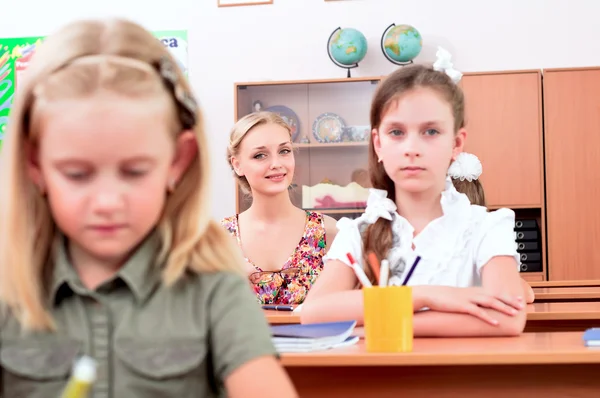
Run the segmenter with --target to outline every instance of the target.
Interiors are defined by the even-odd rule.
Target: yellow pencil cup
[[[375,286],[363,288],[364,312],[364,325],[366,348],[368,352],[390,353],[399,352],[410,352],[413,348],[413,315],[412,288],[408,286],[388,286],[382,287]]]

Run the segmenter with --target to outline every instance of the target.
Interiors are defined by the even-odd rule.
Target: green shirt
[[[226,396],[223,382],[237,368],[255,358],[276,355],[265,318],[244,277],[224,272],[216,273],[190,274],[169,289],[161,283],[159,266],[155,264],[156,242],[150,237],[132,256],[115,277],[92,291],[85,288],[69,262],[63,244],[57,251],[51,295],[53,315],[58,327],[58,332],[33,332],[23,330],[13,316],[4,317],[0,326],[0,359],[2,378],[0,398],[59,398],[68,380],[74,361],[82,355],[89,355],[98,362],[98,377],[89,398],[212,397]]]

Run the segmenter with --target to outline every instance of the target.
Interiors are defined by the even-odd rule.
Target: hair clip
[[[164,56],[156,63],[156,67],[160,75],[167,87],[172,93],[177,104],[179,113],[180,120],[184,129],[191,129],[197,124],[196,116],[198,105],[194,97],[189,93],[183,89],[179,82],[179,76],[176,70],[177,67],[168,56]]]
[[[451,61],[451,55],[448,51],[441,47],[438,47],[436,54],[437,59],[433,65],[433,69],[437,71],[443,72],[450,77],[455,84],[459,83],[463,75],[460,71],[454,69],[453,64]]]
[[[449,167],[447,175],[454,179],[459,179],[462,181],[467,180],[471,182],[478,179],[482,173],[482,164],[476,155],[469,153],[461,152]]]

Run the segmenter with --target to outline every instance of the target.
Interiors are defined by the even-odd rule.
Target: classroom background
[[[1,9],[0,38],[43,37],[75,18],[117,16],[133,19],[152,31],[178,31],[187,34],[187,47],[179,54],[186,58],[188,75],[204,111],[212,156],[212,205],[214,218],[221,219],[244,209],[225,157],[229,131],[236,118],[242,116],[238,83],[336,79],[344,79],[347,72],[331,62],[326,51],[328,38],[336,27],[356,28],[368,39],[368,54],[351,73],[354,78],[374,77],[377,81],[398,67],[384,57],[380,48],[381,35],[390,24],[409,24],[418,29],[423,39],[423,49],[413,62],[433,63],[439,46],[449,51],[455,68],[466,74],[462,82],[467,98],[467,127],[472,129],[465,149],[480,156],[484,170],[482,179],[491,209],[503,206],[515,209],[518,218],[536,220],[538,228],[535,268],[528,269],[526,279],[534,283],[549,280],[600,280],[600,269],[592,265],[600,258],[593,239],[600,225],[593,215],[595,170],[600,164],[588,129],[594,129],[598,120],[592,113],[598,103],[593,94],[600,81],[600,71],[554,74],[555,78],[546,78],[554,68],[585,68],[600,65],[600,41],[595,40],[599,3],[594,0],[477,1],[473,0],[401,2],[389,0],[273,0],[272,4],[218,8],[217,0],[177,0],[155,3],[110,0],[91,4],[66,0],[30,3],[8,2]],[[585,105],[560,118],[565,104],[585,100]],[[339,150],[339,162],[346,162],[358,152]],[[369,91],[363,91],[360,102],[368,104]],[[310,170],[321,167],[315,160]],[[305,131],[313,120],[305,120]],[[320,182],[312,177],[309,186]],[[300,170],[308,163],[300,161]]]
[[[600,253],[595,246],[600,227],[596,201],[598,196],[599,140],[600,45],[597,20],[600,9],[598,0],[491,0],[412,0],[273,0],[273,4],[238,7],[217,7],[217,0],[171,0],[167,2],[112,0],[91,3],[68,0],[21,2],[5,0],[0,8],[0,38],[44,37],[69,21],[79,18],[117,16],[133,19],[152,31],[187,31],[187,73],[205,114],[211,152],[213,214],[216,220],[240,211],[235,183],[225,157],[229,131],[239,110],[236,83],[253,82],[344,79],[347,72],[332,63],[325,50],[330,33],[338,26],[358,28],[367,38],[370,51],[351,76],[376,81],[399,67],[384,58],[379,47],[381,34],[392,23],[411,24],[422,34],[424,48],[414,62],[434,63],[439,45],[451,53],[454,67],[465,74],[463,85],[478,134],[469,137],[474,146],[466,149],[480,156],[484,165],[482,179],[492,209],[504,206],[514,208],[518,219],[533,219],[539,224],[542,271],[521,273],[535,290],[536,302],[527,306],[527,323],[523,335],[516,338],[416,339],[413,354],[367,354],[361,344],[348,351],[282,355],[282,363],[303,397],[346,397],[351,393],[367,396],[396,397],[400,388],[405,395],[428,392],[437,397],[462,396],[596,396],[599,387],[600,351],[584,346],[583,331],[598,326],[600,314]],[[293,325],[300,322],[298,312],[264,310],[270,325]]]
[[[381,33],[390,23],[414,25],[424,37],[424,49],[414,62],[434,62],[437,45],[441,45],[452,54],[455,67],[462,72],[530,69],[600,65],[600,41],[595,40],[600,3],[594,0],[507,0],[497,1],[457,0],[453,1],[431,0],[400,2],[393,0],[357,0],[335,1],[313,0],[276,0],[268,5],[237,7],[217,7],[217,0],[173,0],[166,2],[107,0],[100,2],[83,2],[71,0],[56,0],[52,2],[28,2],[6,1],[1,8],[0,37],[45,36],[71,19],[86,17],[122,16],[141,23],[150,30],[188,29],[189,43],[189,73],[191,82],[205,111],[213,156],[213,205],[215,219],[231,215],[235,210],[234,182],[224,156],[229,130],[233,122],[233,82],[275,80],[295,80],[345,77],[345,72],[330,61],[325,50],[328,37],[336,26],[355,27],[364,33],[369,43],[369,52],[358,68],[352,71],[353,76],[383,76],[398,67],[383,58],[378,47]]]

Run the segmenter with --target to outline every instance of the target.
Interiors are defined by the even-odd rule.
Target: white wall
[[[134,19],[150,29],[188,29],[190,38],[190,68],[191,80],[205,111],[213,156],[213,201],[214,215],[219,218],[234,212],[235,199],[232,179],[224,157],[228,131],[233,121],[233,82],[242,81],[345,77],[345,72],[331,63],[325,51],[327,37],[337,26],[358,28],[368,37],[370,49],[360,68],[353,70],[353,76],[379,75],[389,73],[394,67],[381,54],[378,43],[383,29],[392,23],[407,23],[416,27],[423,35],[425,47],[417,61],[432,62],[437,44],[452,52],[456,68],[463,71],[475,71],[600,65],[600,34],[597,27],[600,10],[600,0],[354,0],[328,2],[321,0],[274,0],[274,5],[224,8],[217,8],[215,0],[173,0],[158,2],[135,0],[104,0],[100,2],[83,2],[76,0],[30,1],[2,0],[0,37],[14,37],[46,35],[67,21],[82,17],[122,16]]]

